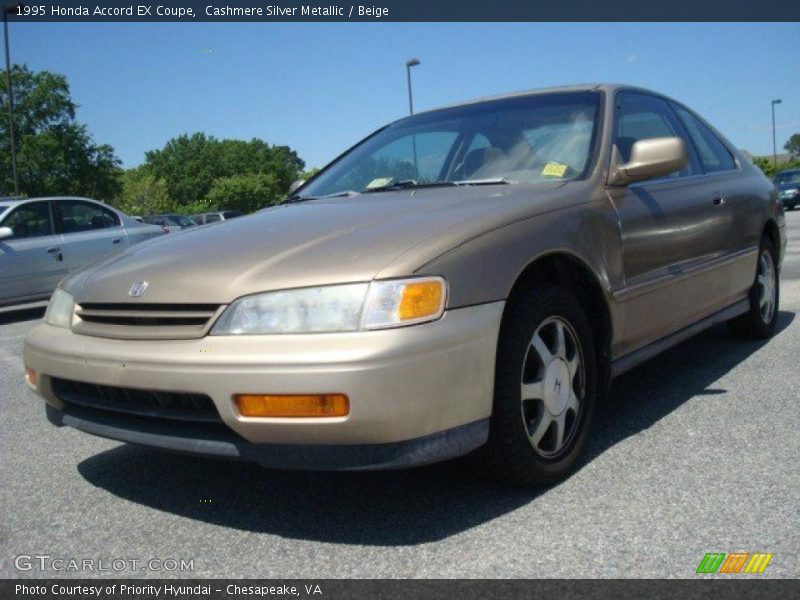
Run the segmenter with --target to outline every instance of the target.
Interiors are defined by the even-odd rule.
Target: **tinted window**
[[[205,216],[206,223],[216,222],[222,220],[221,216],[218,214],[210,214]]]
[[[774,180],[775,183],[777,184],[800,183],[800,171],[784,171],[776,174]]]
[[[241,213],[234,211],[226,211],[222,214],[224,214],[225,219],[230,219],[235,218],[241,216]]]
[[[102,229],[119,225],[119,219],[115,213],[102,207],[88,202],[67,200],[56,203],[61,220],[62,230],[64,234]]]
[[[691,152],[691,147],[686,139],[680,124],[666,102],[659,98],[642,94],[624,93],[618,96],[615,144],[623,162],[626,163],[630,160],[632,148],[635,142],[646,139],[665,137],[681,137],[686,145],[687,152]],[[691,164],[686,167],[667,176],[672,177],[683,176],[692,174],[696,171]]]
[[[676,111],[680,117],[694,144],[705,172],[716,172],[736,169],[736,164],[732,155],[721,141],[700,121],[684,108],[676,106]]]
[[[51,216],[48,202],[34,202],[25,204],[11,211],[7,217],[2,221],[2,226],[11,228],[14,232],[13,239],[36,237],[50,235],[53,233]]]

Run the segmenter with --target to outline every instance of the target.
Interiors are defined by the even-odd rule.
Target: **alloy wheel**
[[[768,250],[763,250],[759,258],[757,277],[759,305],[761,316],[764,323],[768,323],[772,320],[776,304],[776,275],[774,262],[771,254]]]
[[[577,432],[585,390],[585,379],[583,355],[578,337],[570,324],[560,317],[555,316],[545,319],[535,330],[528,347],[523,365],[521,388],[522,417],[529,441],[536,453],[545,458],[556,458],[568,448]]]

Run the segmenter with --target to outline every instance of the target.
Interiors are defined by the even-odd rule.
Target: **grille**
[[[94,384],[57,378],[52,381],[52,388],[57,397],[67,404],[112,413],[121,413],[143,417],[178,421],[215,424],[223,423],[216,408],[209,396],[200,394],[145,390]]]
[[[71,329],[77,333],[102,337],[125,339],[179,339],[196,338],[204,336],[215,319],[224,307],[216,304],[107,304],[85,303],[78,306],[75,312],[76,318]]]

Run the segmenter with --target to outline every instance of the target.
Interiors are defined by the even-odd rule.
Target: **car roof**
[[[104,205],[113,208],[111,207],[101,200],[86,197],[74,196],[44,196],[40,197],[14,197],[0,198],[3,203],[17,204],[21,204],[36,201],[56,201],[73,200],[90,202]]]
[[[101,200],[86,197],[74,196],[44,196],[40,197],[34,197],[18,198],[4,199],[0,200],[4,203],[8,203],[13,206],[22,205],[28,203],[42,201],[82,201],[101,205],[112,210],[119,210]]]
[[[601,91],[612,94],[620,90],[636,91],[661,97],[668,97],[663,94],[649,89],[628,84],[614,83],[598,83],[589,83],[532,89],[473,99],[424,111],[417,112],[400,120],[406,119],[418,115],[448,109],[523,97],[559,93],[575,93],[595,91]]]
[[[798,173],[800,172],[800,168],[789,168],[791,169],[787,169],[779,171],[775,174],[790,173]]]

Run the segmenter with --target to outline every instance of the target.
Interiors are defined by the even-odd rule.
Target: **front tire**
[[[728,322],[730,329],[736,336],[747,339],[765,339],[770,337],[774,334],[777,323],[779,308],[779,275],[776,249],[770,238],[765,236],[762,240],[760,248],[755,280],[749,292],[749,311]]]
[[[509,304],[501,328],[497,354],[494,403],[489,440],[481,452],[490,473],[502,482],[524,487],[551,484],[565,477],[571,470],[586,444],[596,402],[597,390],[597,369],[591,328],[582,308],[573,294],[561,287],[548,284],[538,284],[520,293]]]

